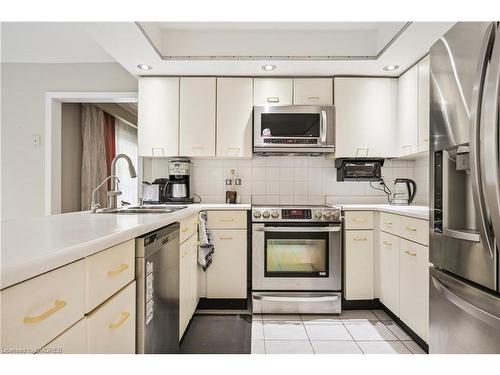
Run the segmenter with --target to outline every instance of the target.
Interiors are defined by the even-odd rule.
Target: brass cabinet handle
[[[109,326],[110,329],[116,329],[123,325],[126,320],[130,317],[130,313],[126,312],[121,312],[121,319],[116,323],[110,323]]]
[[[418,255],[414,252],[408,250],[406,251],[405,252],[405,253],[411,256],[414,256]]]
[[[392,246],[392,243],[387,241],[383,241],[383,244],[388,246]]]
[[[56,300],[53,307],[41,314],[37,316],[31,317],[24,317],[23,322],[23,323],[27,324],[31,324],[40,322],[60,310],[66,306],[66,301],[62,300]]]
[[[205,147],[203,146],[199,145],[201,146],[192,146],[192,149],[202,149]]]
[[[406,226],[405,229],[408,231],[416,232],[418,230],[415,228],[410,226]]]
[[[185,227],[181,229],[181,232],[185,233],[185,232],[189,231],[189,227]]]
[[[363,218],[354,218],[353,221],[356,222],[364,222],[367,221]]]
[[[267,102],[270,103],[279,103],[279,97],[267,97]]]
[[[354,237],[353,240],[356,241],[367,241],[367,237]]]
[[[306,99],[311,100],[318,100],[321,98],[318,96],[310,96]]]
[[[393,224],[394,223],[385,221],[384,224],[387,225],[391,225],[392,227]]]
[[[113,270],[109,270],[107,274],[109,275],[107,276],[115,276],[119,274],[129,268],[129,265],[127,264],[121,263],[118,268]]]
[[[226,222],[230,222],[235,220],[232,218],[220,218],[220,221]]]
[[[233,237],[227,236],[225,237],[223,236],[218,238],[221,240],[233,240]]]

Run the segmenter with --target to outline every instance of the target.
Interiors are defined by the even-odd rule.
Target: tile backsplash
[[[235,169],[236,177],[242,179],[242,185],[238,187],[242,203],[265,204],[303,204],[346,203],[387,203],[386,195],[382,192],[372,188],[368,182],[337,182],[334,160],[326,157],[298,156],[255,156],[251,159],[192,159],[193,165],[193,192],[199,195],[203,202],[220,203],[225,202],[225,179],[230,176],[230,170]],[[414,178],[418,184],[417,203],[424,204],[428,202],[428,175],[425,171],[427,165],[421,161],[386,160],[382,172],[386,182],[392,189],[392,182],[397,177]],[[166,177],[168,159],[149,159],[143,158],[143,180],[151,181],[158,177]]]

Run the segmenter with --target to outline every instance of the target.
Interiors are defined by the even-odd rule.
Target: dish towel
[[[212,258],[214,251],[214,247],[212,237],[210,232],[207,228],[207,215],[205,211],[201,211],[199,214],[199,235],[198,258],[198,262],[201,266],[204,272],[209,267],[212,262]]]

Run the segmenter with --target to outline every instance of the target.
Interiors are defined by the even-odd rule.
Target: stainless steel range
[[[341,212],[340,207],[318,206],[253,206],[252,215],[252,294],[254,313],[341,313]]]

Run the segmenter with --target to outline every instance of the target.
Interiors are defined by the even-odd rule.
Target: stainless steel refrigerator
[[[457,24],[438,40],[430,50],[431,101],[430,106],[430,192],[431,217],[430,224],[430,264],[429,353],[500,353],[499,239],[500,234],[499,145],[500,31],[497,23],[471,22]]]

